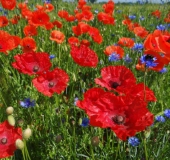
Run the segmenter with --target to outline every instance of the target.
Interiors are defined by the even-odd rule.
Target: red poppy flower
[[[26,37],[22,39],[20,43],[21,46],[23,50],[23,52],[27,53],[25,52],[32,52],[36,50],[36,43],[34,39],[30,37]]]
[[[47,23],[46,24],[44,27],[46,30],[50,30],[54,27],[53,23],[49,22]]]
[[[8,18],[7,20],[6,16],[0,16],[0,27],[4,27],[8,25]]]
[[[72,37],[68,38],[68,41],[69,45],[78,45],[79,43],[79,39],[76,37]]]
[[[82,9],[85,4],[86,6],[86,1],[84,0],[79,0],[78,3],[78,4],[77,8]]]
[[[43,11],[34,11],[32,15],[31,22],[33,24],[36,26],[43,26],[47,24],[48,23],[49,23],[50,18],[47,13],[46,13]]]
[[[30,9],[26,8],[25,8],[21,10],[21,13],[22,17],[28,20],[31,20],[33,13]],[[30,21],[30,23],[31,23],[31,22]]]
[[[13,36],[11,35],[7,32],[0,30],[0,52],[2,52],[6,54],[7,54],[7,51],[11,50],[17,47],[20,43],[20,38],[17,36]]]
[[[136,66],[137,69],[140,70],[145,71],[146,69],[149,70],[159,71],[162,70],[165,64],[168,64],[169,61],[167,59],[162,53],[162,55],[155,51],[151,50],[148,50],[144,52],[143,58],[141,61],[141,59],[139,60],[137,65]],[[142,61],[143,59],[143,63]],[[147,66],[148,65],[150,66]]]
[[[71,22],[75,21],[76,17],[75,19],[75,16],[71,15],[69,15],[66,17],[66,21]]]
[[[10,22],[13,24],[18,24],[19,19],[20,21],[20,16],[16,15],[14,17],[10,19]]]
[[[59,44],[60,44],[64,41],[65,37],[65,36],[62,32],[55,30],[54,29],[51,33],[50,38],[50,40],[52,40]]]
[[[90,11],[91,9],[91,7],[87,5],[83,5],[82,10],[82,11],[86,10]]]
[[[75,35],[79,36],[80,35],[88,32],[91,27],[87,24],[83,22],[79,22],[77,26],[73,26],[72,29]]]
[[[147,105],[144,101],[140,101],[140,99],[135,99],[130,103],[125,104],[126,100],[126,96],[116,96],[112,93],[110,92],[106,92],[103,90],[99,88],[93,88],[88,90],[88,91],[84,93],[84,98],[81,102],[81,100],[77,101],[76,105],[87,113],[90,119],[90,125],[103,128],[111,128],[121,140],[125,140],[129,137],[133,136],[138,132],[143,130],[148,126],[150,126],[153,122],[153,116],[149,111],[146,106]]]
[[[14,10],[14,9],[16,5],[16,0],[1,0],[1,3],[2,7],[8,10]]]
[[[134,45],[134,40],[130,39],[132,38],[123,37],[119,39],[118,44],[125,47],[132,48]]]
[[[158,10],[156,10],[152,12],[151,15],[157,17],[155,18],[160,18],[161,14],[162,13]]]
[[[141,38],[146,38],[147,34],[148,36],[148,31],[143,27],[135,27],[134,30],[135,35]]]
[[[161,34],[161,31],[156,30],[158,31],[154,31],[154,33],[148,35],[145,40],[144,42],[144,46],[145,50],[151,50],[160,51],[160,48],[159,50],[158,45],[156,39],[157,39],[159,35],[158,36],[158,32]]]
[[[26,53],[19,55],[14,56],[14,59],[17,61],[12,63],[12,66],[20,72],[26,74],[30,75],[39,74],[43,73],[49,70],[52,65],[50,61],[49,55],[47,53],[43,52],[33,53],[35,52],[29,52],[31,53]]]
[[[157,45],[161,53],[162,54],[166,57],[169,62],[170,62],[170,42],[169,44],[170,38],[170,33],[166,33],[159,35],[156,39]]]
[[[99,12],[97,16],[98,20],[99,21],[100,21],[105,24],[107,24],[114,25],[115,23],[115,22],[114,18],[110,15],[106,13],[102,12],[100,12],[100,14]]]
[[[129,69],[124,66],[108,66],[101,69],[101,74],[102,78],[97,78],[95,79],[95,83],[102,86],[103,87],[107,88],[109,90],[113,90],[119,92],[127,93],[130,88],[135,85],[136,85],[136,79],[134,75]]]
[[[134,31],[134,28],[137,27],[141,27],[140,24],[136,23],[132,23],[128,24],[128,27],[129,31]]]
[[[62,28],[62,23],[60,21],[56,20],[52,22],[54,26],[56,26],[58,28]]]
[[[54,6],[50,3],[44,3],[45,12],[50,12],[54,10]]]
[[[101,34],[100,33],[100,32],[97,28],[93,27],[89,27],[88,34],[90,35],[94,42],[97,42],[95,43],[101,44],[103,40],[103,38]]]
[[[125,18],[122,22],[123,25],[125,25],[129,26],[132,22],[129,18],[129,17],[125,15],[124,18]]]
[[[104,51],[105,54],[109,56],[110,55],[114,53],[118,54],[120,57],[121,59],[124,55],[124,50],[119,46],[115,46],[114,45],[106,47],[106,49]]]
[[[66,19],[68,16],[69,15],[67,11],[63,10],[59,10],[61,11],[58,11],[58,15],[61,19],[62,18]]]
[[[28,25],[24,27],[23,31],[25,36],[36,36],[37,34],[37,30],[35,26],[31,25]]]
[[[88,21],[89,21],[93,19],[94,17],[91,11],[87,10],[82,11],[81,13],[77,13],[75,16],[78,21],[83,21],[81,20]]]
[[[88,47],[89,45],[90,47],[90,42],[88,40],[84,39],[80,42],[80,44],[85,45]]]
[[[9,121],[4,121],[4,122],[0,124],[0,158],[6,158],[11,156],[14,155],[14,152],[16,149],[15,143],[17,139],[21,139],[22,141],[22,132],[21,128],[16,128],[12,126],[7,122]]]
[[[58,68],[56,68],[52,71],[48,71],[45,73],[36,78],[35,78],[32,80],[33,84],[37,90],[47,96],[51,97],[54,93],[58,93],[59,94],[63,91],[64,91],[67,86],[68,80],[69,82],[69,77],[65,71]]]
[[[104,12],[110,15],[112,15],[114,10],[114,2],[111,0],[108,1],[108,2],[103,5]]]
[[[74,45],[73,46],[72,44],[70,53],[74,61],[81,66],[88,67],[96,67],[98,63],[98,57],[96,53],[88,47],[84,45],[81,45],[78,47]]]
[[[169,23],[170,23],[170,13],[169,11],[164,19],[164,22]]]

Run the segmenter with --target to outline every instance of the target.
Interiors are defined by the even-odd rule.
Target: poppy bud
[[[22,140],[21,139],[17,139],[15,142],[16,148],[22,150],[24,148],[24,144]]]
[[[15,124],[15,120],[13,116],[11,115],[9,115],[7,119],[8,119],[8,123],[12,126],[16,125]]]
[[[12,114],[14,110],[15,109],[11,106],[9,106],[8,108],[7,106],[6,112],[8,115]]]
[[[23,138],[27,140],[28,139],[29,139],[32,134],[32,132],[30,128],[28,128],[24,130],[23,133]]]
[[[93,146],[98,146],[100,141],[98,136],[94,136],[93,138],[92,136],[91,143]]]

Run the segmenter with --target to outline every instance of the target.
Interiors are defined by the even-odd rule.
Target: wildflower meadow
[[[161,160],[170,160],[170,154],[170,41],[170,8],[169,3],[163,1],[159,4],[139,0],[134,3],[116,3],[112,0],[101,3],[94,3],[84,0],[77,0],[69,2],[58,0],[0,0],[0,159],[9,160]]]

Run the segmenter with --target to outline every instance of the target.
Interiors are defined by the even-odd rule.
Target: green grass
[[[81,119],[88,116],[83,111],[74,105],[74,97],[83,98],[83,91],[95,86],[94,79],[100,76],[100,69],[105,66],[110,65],[125,65],[132,70],[137,78],[138,82],[144,82],[144,72],[138,71],[134,68],[141,53],[136,53],[127,48],[124,53],[128,53],[133,59],[133,63],[127,64],[122,60],[118,62],[109,62],[107,56],[103,54],[103,50],[108,46],[117,42],[120,36],[135,38],[135,42],[141,43],[144,41],[134,36],[134,34],[128,31],[126,27],[122,25],[123,15],[136,14],[137,17],[135,21],[138,22],[150,32],[154,31],[157,25],[164,24],[163,19],[170,8],[166,5],[151,4],[139,5],[135,4],[129,5],[116,4],[114,16],[116,20],[116,26],[104,25],[97,21],[96,16],[89,24],[99,29],[104,39],[101,45],[95,43],[86,35],[82,35],[81,38],[85,38],[91,41],[91,48],[98,54],[99,58],[103,63],[94,68],[89,68],[81,67],[74,63],[69,53],[70,49],[67,42],[67,38],[74,35],[70,26],[75,26],[78,22],[73,22],[69,23],[57,17],[57,11],[61,9],[67,9],[71,15],[75,7],[75,3],[58,3],[54,0],[55,11],[49,14],[52,20],[57,19],[63,23],[63,28],[60,30],[65,34],[66,38],[65,42],[59,45],[49,40],[50,32],[42,28],[39,28],[38,36],[34,37],[37,44],[37,52],[43,51],[51,54],[55,54],[56,58],[52,60],[53,65],[52,68],[58,67],[63,69],[69,74],[70,80],[67,89],[60,95],[56,94],[50,98],[43,95],[36,90],[31,83],[32,77],[20,73],[11,66],[11,63],[14,62],[14,55],[22,52],[20,48],[11,51],[7,56],[1,53],[0,58],[0,121],[2,122],[8,118],[5,112],[7,106],[14,106],[14,116],[19,127],[19,121],[23,121],[22,129],[24,129],[28,126],[32,129],[33,133],[32,137],[27,142],[27,149],[32,160],[145,160],[168,160],[170,157],[170,127],[170,119],[163,123],[156,123],[147,130],[136,135],[140,141],[139,147],[132,147],[126,142],[120,141],[110,129],[103,129],[95,127],[81,127],[80,124]],[[162,114],[165,109],[170,107],[170,100],[169,96],[170,88],[170,72],[163,74],[158,73],[153,71],[149,71],[146,76],[146,85],[150,87],[154,92],[157,98],[157,102],[149,103],[148,108],[155,115]],[[13,35],[17,35],[23,38],[24,36],[22,30],[27,22],[22,18],[17,26],[10,25],[0,29],[7,31]],[[28,97],[36,101],[36,107],[25,109],[20,106],[19,102]],[[162,13],[161,19],[157,19],[153,17],[149,17],[150,13],[158,8]],[[12,160],[23,160],[21,150],[17,150],[14,157],[8,158]],[[8,12],[8,19],[20,11],[16,9]],[[92,143],[92,138],[96,136],[99,138],[99,144],[95,146]],[[101,4],[90,4],[94,9],[102,10]],[[144,16],[146,20],[139,22],[138,20],[139,16]],[[119,9],[123,13],[117,13]],[[36,2],[42,4],[40,0]],[[32,5],[29,6],[33,9]]]

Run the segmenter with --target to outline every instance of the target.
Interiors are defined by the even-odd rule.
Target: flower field
[[[138,1],[134,4],[118,4],[111,0],[105,3],[90,3],[84,0],[78,0],[74,2],[63,2],[59,0],[24,0],[0,0],[0,159],[9,160],[160,160],[170,160],[170,154],[170,71],[170,7],[165,3],[160,4],[144,3]]]

